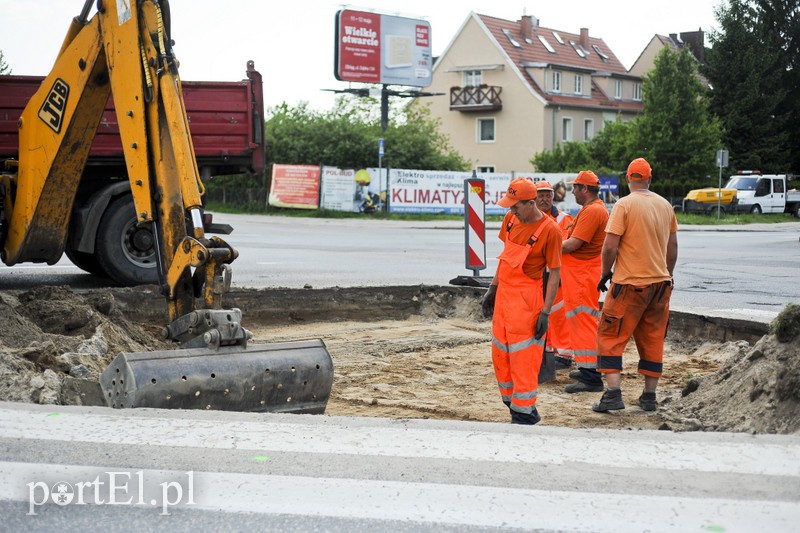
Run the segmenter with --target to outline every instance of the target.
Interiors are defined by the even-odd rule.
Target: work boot
[[[565,386],[564,391],[567,393],[596,392],[603,392],[603,384],[594,385],[588,384],[584,382],[580,381],[575,382]]]
[[[541,419],[537,409],[534,407],[531,414],[520,413],[512,410],[511,415],[512,418],[511,423],[513,424],[526,425],[534,425],[538,423]]]
[[[571,370],[568,376],[572,379],[577,380],[580,378],[581,374],[580,369],[573,369],[575,370]]]
[[[645,411],[656,411],[657,407],[656,393],[644,391],[637,401],[641,409]]]
[[[592,405],[592,410],[596,412],[605,412],[613,410],[620,410],[625,408],[620,389],[614,390],[606,390],[602,396],[599,402]]]

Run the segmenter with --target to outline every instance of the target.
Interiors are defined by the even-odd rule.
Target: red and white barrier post
[[[465,194],[465,264],[466,268],[473,271],[473,275],[477,277],[480,270],[486,269],[485,193],[486,195],[485,180],[478,178],[474,170],[472,177],[464,180]]]

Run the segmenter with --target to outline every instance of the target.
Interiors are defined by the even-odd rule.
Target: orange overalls
[[[534,339],[536,322],[543,306],[543,293],[542,280],[529,278],[523,271],[523,265],[534,244],[547,224],[546,219],[525,245],[519,245],[506,238],[504,249],[500,255],[497,273],[498,283],[492,326],[492,360],[502,400],[512,411],[526,415],[533,413],[537,397],[539,372],[542,360],[545,342],[544,336],[538,340]]]
[[[563,280],[558,289],[551,310],[547,335],[546,350],[555,352],[562,357],[572,359],[573,355],[568,324],[566,320],[565,304],[563,298]],[[566,240],[568,238],[569,228],[574,219],[568,214],[555,208],[552,209],[558,213],[554,218],[551,212],[550,216],[562,230],[562,239]]]
[[[564,253],[562,257],[562,274],[566,315],[566,320],[569,330],[571,346],[577,367],[591,369],[597,369],[597,332],[600,313],[599,306],[599,293],[596,287],[597,283],[601,276],[601,256],[585,260],[577,259],[571,254]]]

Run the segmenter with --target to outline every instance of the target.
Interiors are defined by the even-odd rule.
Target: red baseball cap
[[[510,183],[506,195],[497,202],[498,205],[505,208],[509,208],[520,201],[534,199],[537,194],[537,189],[533,182],[524,178],[517,178]]]
[[[568,184],[579,184],[598,187],[600,183],[599,178],[590,170],[580,171],[575,180],[566,182]]]
[[[650,164],[643,158],[637,158],[630,163],[627,170],[627,177],[632,180],[637,181],[645,181],[651,178],[652,173]]]
[[[539,181],[535,184],[537,191],[541,191],[555,191],[554,190],[551,184],[547,181]]]

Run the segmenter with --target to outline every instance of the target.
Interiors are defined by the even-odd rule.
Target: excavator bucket
[[[100,382],[105,400],[110,407],[119,408],[143,407],[177,409],[206,409],[239,411],[323,414],[329,398],[333,380],[333,364],[324,342],[318,339],[312,340],[241,346],[222,346],[217,349],[201,348],[118,354],[101,376]]]

